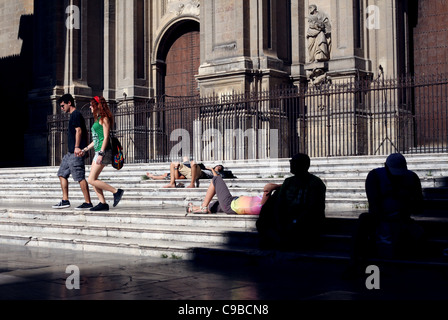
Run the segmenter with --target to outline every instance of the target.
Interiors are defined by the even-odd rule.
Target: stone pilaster
[[[201,64],[198,77],[197,77],[202,95],[220,94],[227,94],[233,92],[252,92],[271,88],[289,82],[289,76],[285,62],[289,59],[289,54],[285,45],[287,41],[282,37],[277,36],[282,34],[281,28],[285,37],[289,34],[289,29],[283,26],[284,21],[279,16],[289,10],[277,1],[263,1],[213,0],[201,2]],[[270,3],[272,7],[265,7]]]
[[[116,49],[116,62],[115,66],[116,78],[116,99],[121,100],[125,98],[132,101],[146,100],[149,95],[149,91],[147,83],[146,55],[140,62],[138,49],[141,45],[145,46],[144,35],[146,23],[144,22],[146,14],[145,0],[128,0],[126,1],[116,1],[117,6],[115,15],[117,32],[115,37]],[[138,17],[143,14],[143,19]],[[143,52],[148,52],[144,48]]]

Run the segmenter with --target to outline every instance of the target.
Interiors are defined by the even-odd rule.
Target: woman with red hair
[[[96,97],[91,100],[90,107],[95,121],[91,129],[93,142],[83,149],[84,153],[93,148],[95,152],[95,156],[93,160],[88,181],[90,185],[92,185],[100,201],[98,205],[90,209],[92,211],[109,211],[109,206],[106,202],[103,192],[105,190],[113,193],[114,199],[113,208],[117,205],[121,199],[124,192],[122,189],[117,189],[98,179],[100,174],[106,165],[111,164],[112,158],[110,143],[110,131],[113,126],[113,116],[107,103],[104,97]]]

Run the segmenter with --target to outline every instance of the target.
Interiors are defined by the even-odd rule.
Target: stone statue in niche
[[[331,25],[328,17],[324,13],[319,12],[316,5],[313,4],[309,6],[309,13],[308,22],[309,26],[306,37],[308,41],[308,47],[309,63],[317,62],[321,62],[330,60],[331,44]]]
[[[327,76],[328,66],[327,61],[330,61],[331,45],[331,25],[328,16],[323,13],[319,12],[316,5],[313,4],[309,6],[308,27],[306,38],[308,42],[308,63],[305,67],[310,85],[316,86],[331,83],[331,79]]]

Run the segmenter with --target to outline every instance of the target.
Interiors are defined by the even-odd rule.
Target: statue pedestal
[[[310,63],[305,65],[304,69],[305,69],[307,75],[307,79],[308,79],[311,85],[316,85],[324,83],[328,80],[327,71],[328,73],[328,61],[324,61],[326,62],[316,62]]]
[[[305,67],[304,67],[307,72],[309,71],[313,71],[315,69],[323,69],[327,71],[328,71],[328,61],[323,61],[325,62],[315,62],[306,64]]]
[[[304,68],[309,82],[309,87],[304,102],[307,108],[306,141],[309,155],[314,157],[352,155],[363,155],[367,153],[368,146],[364,138],[367,134],[368,126],[364,101],[366,97],[355,90],[346,90],[354,87],[356,80],[367,78],[367,73],[357,68],[356,59],[337,59],[328,61],[306,64]]]

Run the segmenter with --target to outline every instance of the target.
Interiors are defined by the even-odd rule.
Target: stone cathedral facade
[[[74,94],[78,106],[84,106],[94,95],[101,95],[110,101],[119,102],[124,100],[136,104],[162,96],[222,95],[231,92],[258,92],[284,86],[298,86],[323,82],[330,78],[334,82],[355,79],[373,79],[383,74],[388,77],[397,77],[404,74],[447,71],[446,51],[439,48],[446,46],[447,5],[444,1],[432,0],[409,1],[385,0],[163,0],[4,0],[0,6],[2,85],[12,84],[5,75],[6,66],[18,70],[29,81],[15,80],[14,88],[4,89],[8,104],[21,103],[26,111],[23,115],[25,125],[15,146],[22,143],[24,147],[15,162],[30,165],[45,164],[46,160],[46,116],[60,112],[56,100],[66,92]]]

